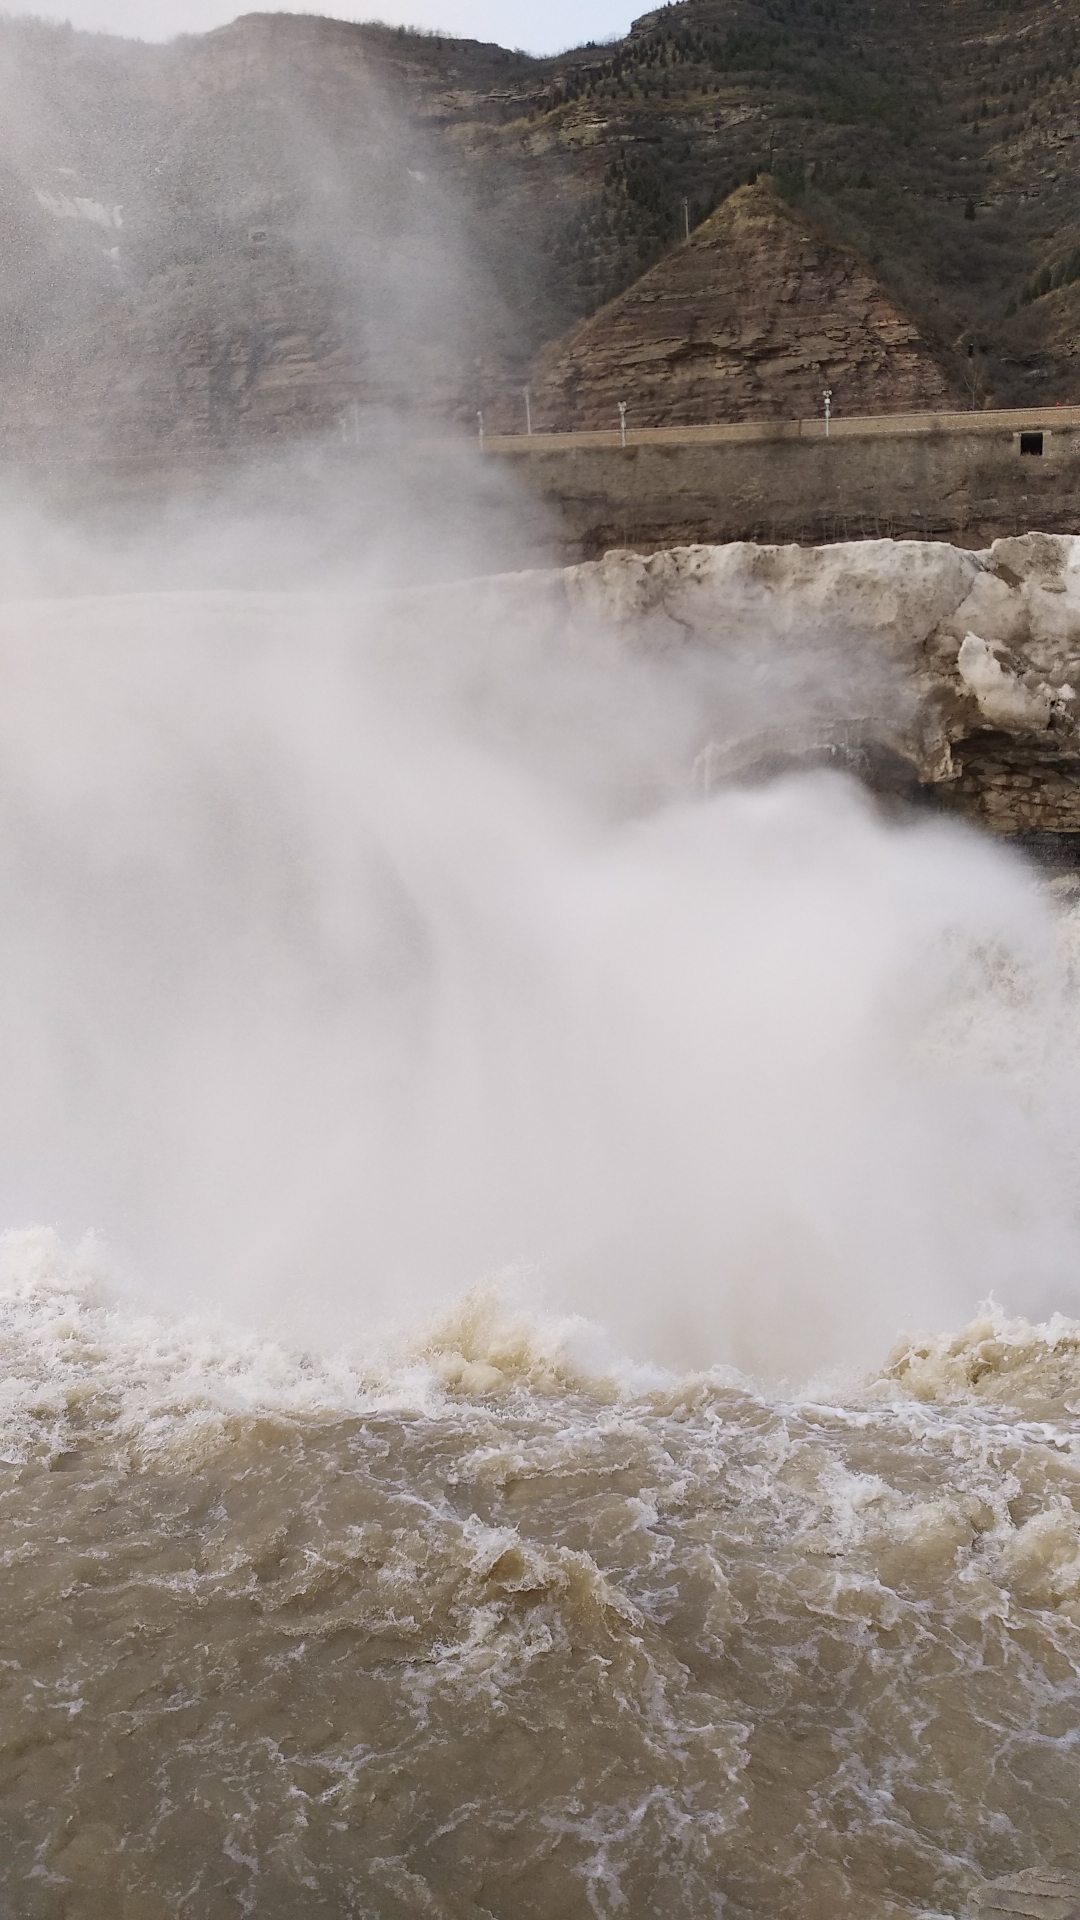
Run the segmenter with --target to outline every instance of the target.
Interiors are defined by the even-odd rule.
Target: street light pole
[[[625,449],[626,443],[626,424],[627,402],[619,402],[618,407],[620,422],[621,444]]]
[[[527,434],[530,438],[532,434],[531,413],[531,394],[530,389],[527,385],[523,390],[523,395],[525,403],[527,430]]]
[[[484,451],[484,442],[485,438],[484,427],[484,416],[482,411],[478,410],[477,415],[480,451]]]
[[[832,394],[831,389],[825,389],[823,392],[825,427],[825,437],[829,439],[830,433],[831,400]]]

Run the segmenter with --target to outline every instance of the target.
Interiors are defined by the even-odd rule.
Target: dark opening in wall
[[[1041,431],[1027,431],[1020,434],[1020,454],[1025,455],[1031,455],[1042,456],[1044,449],[1043,443],[1044,437]]]

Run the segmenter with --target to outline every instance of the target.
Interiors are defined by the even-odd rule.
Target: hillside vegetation
[[[347,431],[350,406],[381,405],[470,424],[481,407],[494,424],[516,421],[532,360],[658,264],[740,184],[765,172],[809,231],[855,255],[914,326],[957,402],[972,405],[1080,400],[1080,185],[1075,162],[1080,56],[1078,10],[1055,0],[683,0],[640,18],[624,41],[542,60],[476,42],[285,15],[251,15],[215,33],[155,48],[20,20],[0,22],[5,117],[0,132],[0,429],[10,450],[201,450],[308,432]]]
[[[584,312],[610,298],[679,241],[687,201],[691,225],[705,217],[736,183],[763,169],[822,231],[857,248],[932,347],[958,396],[975,405],[1080,399],[1074,343],[1080,311],[1080,187],[1075,148],[1080,104],[1080,15],[1058,0],[893,0],[886,7],[859,0],[686,0],[640,19],[624,43],[557,65],[536,104],[538,128],[579,150],[591,184],[551,245],[552,268],[564,299]]]

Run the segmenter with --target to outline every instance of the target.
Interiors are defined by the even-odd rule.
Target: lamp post
[[[830,435],[831,401],[832,395],[831,389],[825,389],[823,392],[825,427],[825,437],[829,439]]]
[[[478,410],[477,415],[480,450],[484,451],[484,441],[485,437],[484,428],[484,416],[482,410]]]
[[[618,406],[620,420],[621,445],[625,448],[626,444],[626,423],[627,403],[621,401]]]
[[[530,389],[527,385],[523,390],[523,395],[525,403],[527,434],[530,438],[532,434],[531,413],[531,394]]]

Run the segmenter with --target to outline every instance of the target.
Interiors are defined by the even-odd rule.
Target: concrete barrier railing
[[[1080,430],[1080,406],[859,416],[831,415],[828,440],[945,435],[983,436],[1012,435],[1025,431],[1049,433]],[[768,421],[637,429],[628,423],[624,442],[627,450],[640,445],[673,446],[706,443],[738,443],[827,438],[823,417],[788,421]],[[617,425],[612,430],[486,434],[482,449],[487,453],[525,455],[557,450],[623,447],[622,433]]]

